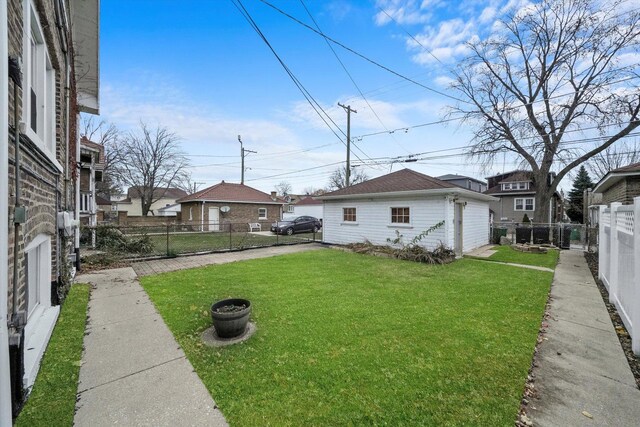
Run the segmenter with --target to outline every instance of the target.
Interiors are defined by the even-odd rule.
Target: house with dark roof
[[[323,240],[328,243],[345,244],[368,241],[381,245],[389,244],[387,239],[395,239],[398,231],[403,237],[406,243],[442,221],[441,226],[420,240],[419,244],[431,249],[435,248],[440,242],[453,249],[459,255],[489,243],[489,203],[495,200],[493,197],[474,191],[408,169],[404,169],[386,175],[316,197],[323,202],[324,215],[323,222]]]
[[[549,205],[544,207],[536,206],[536,185],[531,171],[523,170],[515,170],[492,176],[487,178],[488,189],[483,193],[494,197],[495,199],[490,205],[494,222],[522,222],[525,214],[532,221],[540,223],[554,223],[562,220],[563,213],[562,196],[556,191]]]
[[[323,202],[311,196],[303,196],[294,203],[287,204],[287,211],[283,215],[284,219],[294,218],[300,216],[311,216],[322,220],[323,216]]]
[[[285,203],[283,200],[243,184],[228,183],[224,181],[217,184],[176,200],[181,206],[181,221],[196,226],[202,231],[229,231],[230,226],[232,231],[247,231],[248,224],[260,223],[263,230],[268,230],[271,223],[278,221],[282,218],[282,207]]]
[[[635,163],[609,171],[596,185],[593,190],[593,193],[602,195],[601,203],[608,205],[613,202],[619,202],[623,204],[633,204],[634,197],[640,196],[640,163]]]
[[[445,174],[447,175],[438,176],[437,178],[443,181],[445,181],[473,191],[481,192],[481,193],[487,190],[487,183],[483,181],[471,177],[455,174]]]
[[[177,200],[186,196],[187,192],[181,189],[172,187],[159,187],[153,190],[152,198],[153,202],[147,215],[159,216],[159,209],[167,207],[176,204]],[[132,217],[142,216],[142,197],[143,187],[133,186],[128,189],[126,198],[117,202],[117,211],[127,211],[127,216]]]

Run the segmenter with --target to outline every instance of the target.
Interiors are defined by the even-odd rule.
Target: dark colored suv
[[[291,235],[295,233],[306,232],[317,232],[321,229],[322,225],[320,220],[314,217],[308,216],[300,216],[293,219],[280,221],[271,225],[271,231],[277,234],[284,234]]]

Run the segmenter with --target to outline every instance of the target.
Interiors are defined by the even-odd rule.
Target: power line
[[[380,7],[377,8],[393,21],[399,27],[412,39],[426,51],[431,56],[438,62],[441,64],[443,64],[441,60],[438,58],[418,40],[401,25],[384,9]]]
[[[278,61],[285,70],[296,86],[314,110],[332,132],[343,144],[345,143],[342,139],[329,124],[326,119],[328,119],[342,134],[346,136],[344,132],[332,119],[299,80],[284,62],[253,19],[240,0],[232,0],[233,3],[250,25],[267,45]],[[354,154],[358,160],[363,161],[358,156]],[[320,112],[324,113],[324,117]]]
[[[370,63],[403,79],[421,87],[429,91],[454,100],[465,103],[470,103],[425,85],[399,73],[360,53],[338,41],[317,30],[305,23],[265,0],[259,0],[264,4],[268,6],[302,26],[310,30],[326,39]]]
[[[361,89],[335,50],[325,37],[324,40],[331,51],[355,87],[360,95],[376,118],[383,127],[388,130],[388,129],[372,106],[371,105]],[[324,34],[316,21],[304,2],[304,0],[300,0],[300,2],[318,30],[323,34]],[[398,142],[397,142],[394,137],[394,141],[403,149],[408,152],[410,152]],[[359,148],[355,142],[353,142],[354,147]]]

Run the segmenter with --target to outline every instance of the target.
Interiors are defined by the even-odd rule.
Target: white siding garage
[[[396,229],[402,236],[405,243],[444,220],[445,224],[421,240],[420,244],[430,249],[435,248],[440,242],[462,254],[489,243],[489,202],[494,198],[476,192],[470,191],[419,173],[406,169],[318,197],[324,202],[323,240],[328,243],[345,244],[368,241],[374,244],[383,245],[396,238]]]

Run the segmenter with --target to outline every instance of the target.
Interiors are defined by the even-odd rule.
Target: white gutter
[[[484,201],[498,201],[499,199],[495,197],[462,188],[456,188],[448,188],[421,190],[399,191],[375,193],[348,194],[344,195],[337,195],[333,196],[329,195],[317,196],[314,199],[326,201],[331,200],[358,199],[398,198],[401,198],[415,196],[438,196],[442,195],[446,196],[451,195],[455,195],[466,198]]]
[[[0,1],[0,142],[0,196],[0,240],[0,427],[11,427],[12,421],[9,353],[8,329],[7,325],[8,291],[8,202],[9,198],[8,187],[8,133],[9,107],[8,92],[9,88],[8,67],[8,56],[7,1]]]
[[[622,179],[622,178],[630,176],[636,176],[640,175],[640,172],[637,171],[633,172],[610,172],[598,182],[593,190],[593,193],[602,193]]]

